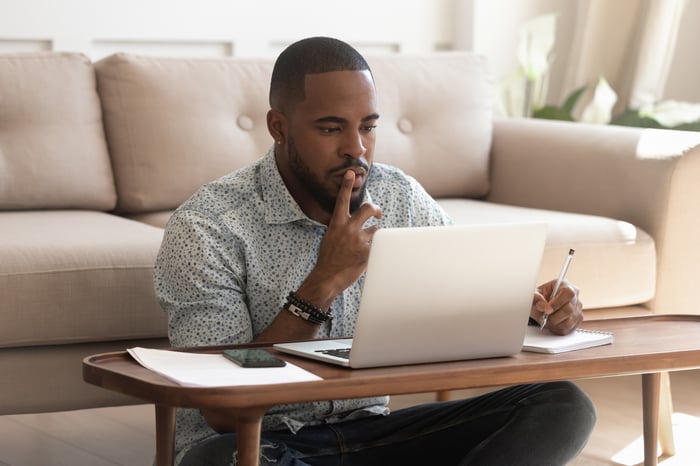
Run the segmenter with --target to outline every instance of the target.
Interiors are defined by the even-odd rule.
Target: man
[[[405,227],[450,224],[450,219],[416,181],[393,167],[372,163],[378,117],[373,77],[363,57],[349,45],[334,39],[316,37],[300,41],[287,48],[276,61],[271,81],[268,127],[275,143],[267,155],[251,165],[204,186],[174,214],[168,224],[156,265],[155,290],[169,317],[169,336],[174,347],[347,336],[353,335],[363,277],[374,232],[381,227]],[[595,412],[590,400],[571,383],[555,383],[513,387],[470,400],[430,404],[389,414],[386,397],[275,406],[264,418],[261,446],[261,465],[377,465],[400,464],[439,465],[563,465],[579,453],[594,426]],[[225,410],[178,410],[175,460],[181,465],[235,465],[236,443],[232,419]],[[548,313],[548,328],[565,335],[582,321],[582,308],[576,288],[567,283],[547,302],[553,282],[543,284],[533,298],[531,317],[540,321]],[[291,305],[308,309],[313,316],[307,320],[289,311]]]

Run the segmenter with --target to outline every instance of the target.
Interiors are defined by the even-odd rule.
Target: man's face
[[[282,157],[278,156],[278,164],[284,180],[293,196],[307,214],[322,211],[329,216],[332,212],[346,170],[353,170],[356,176],[351,201],[351,211],[359,207],[373,159],[375,139],[375,126],[377,121],[375,88],[369,71],[339,71],[326,73],[307,75],[305,79],[305,99],[295,105],[286,117],[288,133],[282,149]]]

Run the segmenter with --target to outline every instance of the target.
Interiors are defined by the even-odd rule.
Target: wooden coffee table
[[[175,407],[231,409],[234,413],[239,439],[239,461],[242,466],[257,466],[262,416],[270,407],[277,404],[398,394],[418,393],[560,380],[642,374],[643,404],[643,428],[645,448],[645,465],[657,465],[658,407],[661,372],[700,368],[700,316],[653,315],[649,316],[585,322],[583,328],[612,331],[615,335],[615,344],[553,355],[533,353],[522,353],[512,357],[355,370],[343,368],[279,353],[281,357],[321,377],[320,381],[283,384],[206,388],[181,386],[140,366],[125,352],[106,353],[85,358],[83,362],[83,378],[89,383],[155,403],[156,409],[156,464],[160,466],[173,465],[174,417]],[[225,347],[189,349],[211,353],[220,352]]]

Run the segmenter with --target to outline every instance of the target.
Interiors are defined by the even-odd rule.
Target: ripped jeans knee
[[[219,466],[238,466],[238,455],[236,438],[235,434],[224,434],[212,438],[192,447],[182,459],[179,466],[200,466],[204,465]],[[262,438],[260,448],[260,466],[309,466],[306,462],[301,461],[295,451],[291,450],[285,443],[273,442]]]
[[[301,462],[288,447],[285,443],[275,443],[263,440],[262,439],[260,447],[260,466],[302,466],[308,463]]]

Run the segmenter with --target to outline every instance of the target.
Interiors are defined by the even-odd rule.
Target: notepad
[[[570,351],[605,345],[614,343],[614,333],[602,331],[582,329],[578,329],[567,335],[562,336],[554,334],[547,330],[541,330],[536,326],[528,326],[523,346],[523,351],[546,353],[557,353]]]

